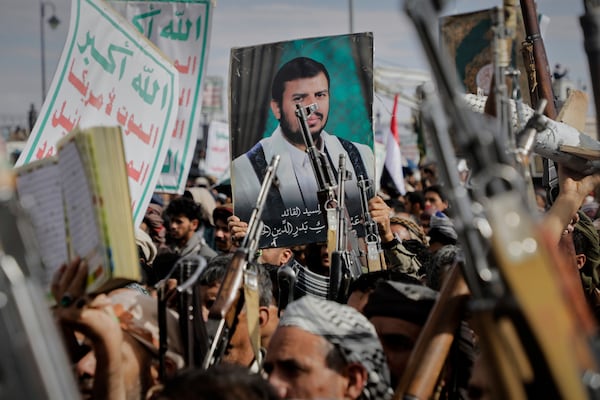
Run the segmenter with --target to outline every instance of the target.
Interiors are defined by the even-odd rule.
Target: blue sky
[[[228,73],[230,48],[301,38],[349,33],[349,1],[339,0],[272,0],[217,0],[213,16],[209,57],[206,74],[226,77]],[[40,0],[10,0],[2,3],[0,15],[0,126],[25,117],[31,102],[39,111],[41,100],[40,11]],[[375,66],[382,66],[417,69],[428,71],[428,67],[411,24],[402,13],[402,0],[353,0],[353,32],[373,31]],[[569,67],[569,78],[576,82],[580,81],[589,88],[591,101],[591,89],[579,18],[583,11],[583,0],[537,0],[538,10],[551,18],[544,38],[550,66],[559,63]],[[47,87],[49,87],[68,31],[70,0],[45,1],[46,17],[52,14],[52,4],[61,23],[54,31],[45,25]],[[454,0],[448,1],[444,14],[462,13],[501,5],[501,0]],[[385,115],[390,112],[388,99],[376,98],[374,107]]]

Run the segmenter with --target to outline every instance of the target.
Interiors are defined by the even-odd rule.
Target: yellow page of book
[[[139,281],[141,278],[139,258],[135,242],[133,217],[131,207],[126,160],[123,145],[121,129],[117,127],[98,127],[88,129],[86,133],[91,155],[94,160],[91,165],[95,166],[96,188],[96,194],[106,236],[106,241],[109,254],[113,285],[121,284],[127,281]]]

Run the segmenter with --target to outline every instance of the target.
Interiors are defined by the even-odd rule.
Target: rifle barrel
[[[592,84],[595,104],[596,118],[600,118],[600,28],[600,0],[585,0],[585,14],[580,18],[580,22],[584,35],[584,47],[588,58],[588,62]],[[597,135],[600,139],[600,124],[596,123]]]
[[[548,117],[554,120],[557,116],[557,112],[554,100],[554,95],[552,91],[552,81],[544,43],[542,39],[538,21],[538,16],[534,0],[520,0],[520,2],[526,34],[526,41],[533,45],[533,51],[537,81],[537,92],[538,96],[532,96],[532,106],[536,108],[538,99],[543,98],[548,101],[544,113]]]
[[[261,186],[259,194],[248,225],[248,230],[241,245],[236,251],[228,267],[215,301],[210,309],[207,324],[207,328],[210,344],[202,365],[205,369],[217,362],[224,351],[235,328],[238,315],[244,303],[244,297],[242,293],[244,286],[244,275],[247,271],[249,265],[254,261],[263,225],[261,218],[267,198],[268,192],[273,184],[280,159],[280,155],[275,155],[271,160]]]

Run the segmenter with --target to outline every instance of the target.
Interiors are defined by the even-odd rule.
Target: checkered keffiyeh
[[[370,400],[391,399],[393,392],[390,382],[390,375],[383,350],[374,327],[363,315],[353,308],[334,302],[306,295],[288,305],[279,323],[280,326],[293,326],[313,334],[321,336],[338,348],[348,363],[358,362],[366,368],[368,375],[368,379],[363,391],[362,399]]]

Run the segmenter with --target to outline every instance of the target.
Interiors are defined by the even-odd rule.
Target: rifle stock
[[[394,400],[399,400],[404,398],[419,399],[431,399],[453,342],[455,333],[460,325],[469,294],[469,290],[462,276],[461,267],[453,265],[436,301],[412,351],[405,371],[394,395]]]
[[[231,336],[235,328],[237,317],[243,306],[243,277],[245,268],[247,264],[247,252],[243,249],[238,249],[228,267],[215,301],[210,309],[207,324],[207,328],[210,346],[202,365],[205,370],[212,365],[219,363],[225,351]]]
[[[239,299],[239,291],[241,290],[243,282],[243,273],[247,263],[247,251],[244,249],[238,249],[234,254],[233,258],[228,267],[227,272],[221,284],[219,292],[215,301],[211,307],[209,313],[209,319],[224,319],[228,326],[232,326],[235,315],[232,318],[231,314],[235,307],[236,303]]]

